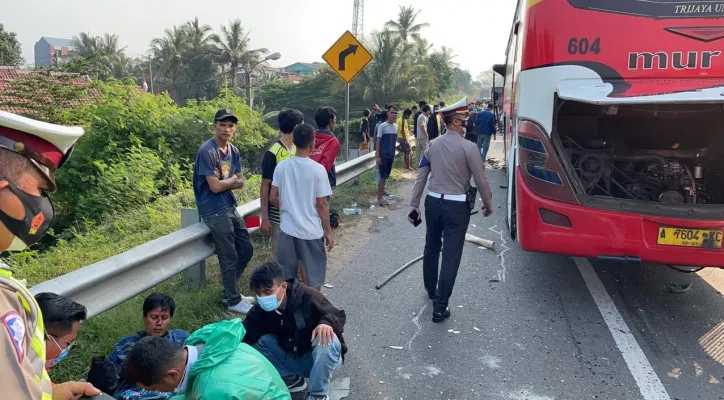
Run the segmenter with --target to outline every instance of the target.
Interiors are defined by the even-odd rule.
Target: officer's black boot
[[[441,309],[435,309],[433,312],[432,321],[435,323],[439,323],[450,317],[451,314],[449,308],[445,307],[447,308]]]

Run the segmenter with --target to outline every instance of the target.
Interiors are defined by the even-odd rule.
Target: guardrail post
[[[183,274],[186,279],[191,282],[194,286],[199,287],[203,286],[205,283],[205,262],[201,261],[200,263],[192,266],[185,270]],[[181,227],[184,228],[200,222],[201,219],[196,208],[181,208]]]
[[[351,149],[350,148],[349,153],[350,154],[349,159],[352,160],[367,154],[369,153],[369,150],[365,151],[361,151],[357,149]],[[352,183],[356,185],[359,184],[359,175],[352,180]]]

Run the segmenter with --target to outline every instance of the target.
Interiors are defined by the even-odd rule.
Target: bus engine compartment
[[[724,105],[720,103],[702,104],[641,104],[602,106],[570,101],[560,103],[554,126],[553,142],[562,157],[570,176],[578,179],[574,186],[580,194],[637,201],[692,205],[707,204],[724,204]]]

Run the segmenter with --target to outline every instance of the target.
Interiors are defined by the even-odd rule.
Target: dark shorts
[[[387,180],[389,178],[392,168],[394,162],[394,158],[389,158],[381,157],[381,163],[378,168],[379,168],[379,170],[380,178],[383,179]]]
[[[408,141],[406,140],[399,140],[398,138],[400,152],[402,152],[406,154],[409,154],[411,150],[411,147]]]

